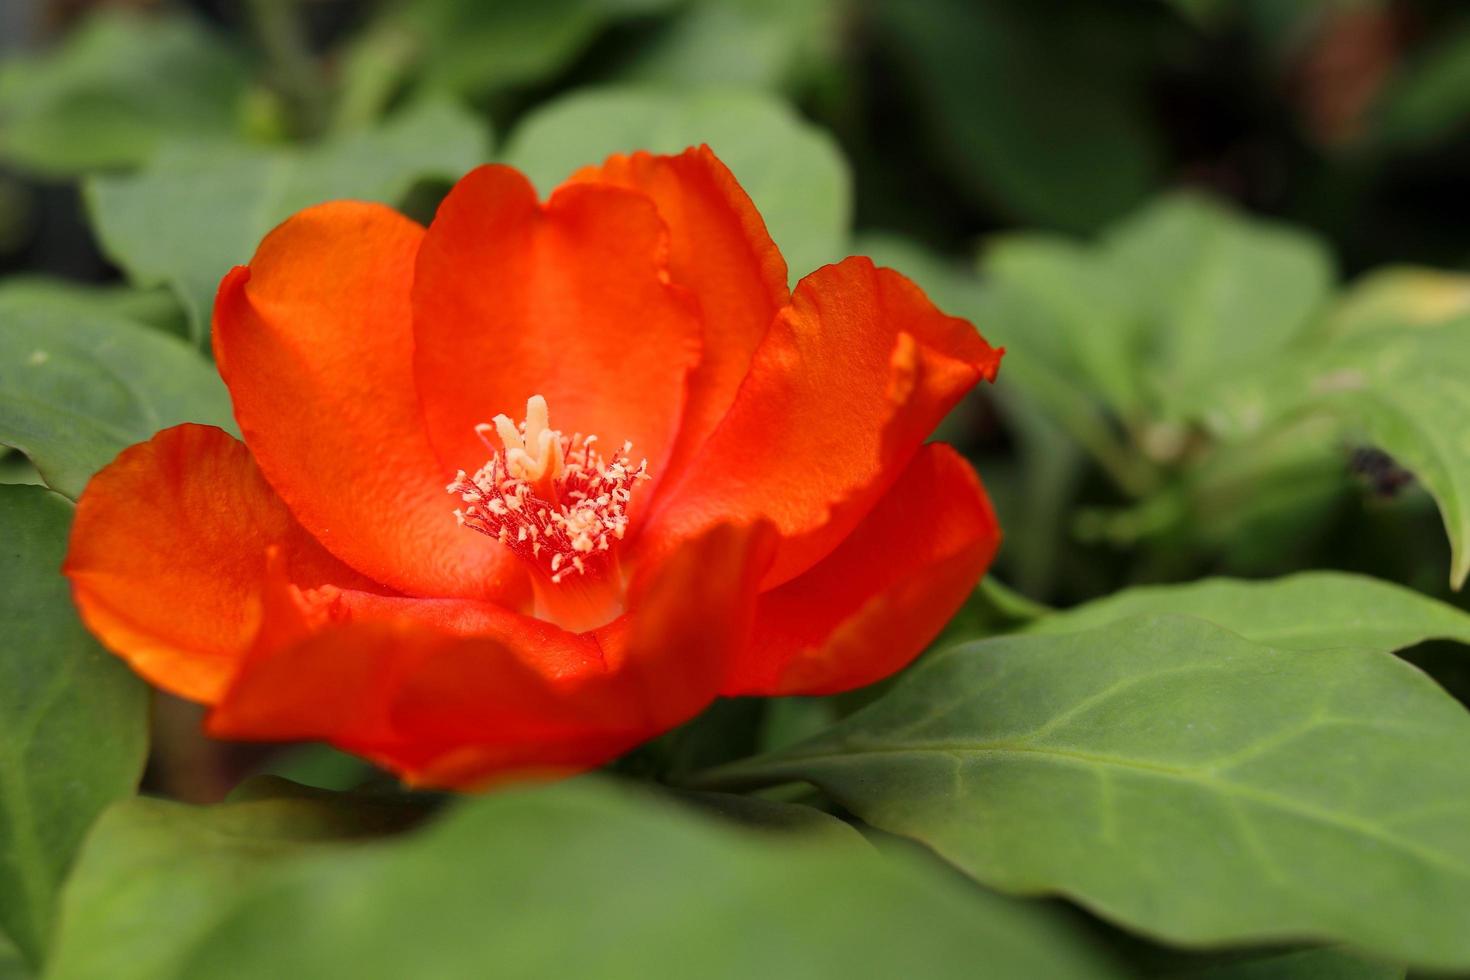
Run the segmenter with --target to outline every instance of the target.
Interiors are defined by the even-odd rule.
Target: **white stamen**
[[[550,426],[546,400],[538,394],[527,401],[526,420],[518,425],[505,415],[496,416],[494,425],[480,424],[475,431],[493,452],[491,458],[473,477],[459,471],[448,492],[459,494],[468,506],[457,513],[460,522],[497,540],[525,560],[535,561],[554,583],[573,573],[588,575],[611,559],[612,542],[623,539],[628,524],[627,509],[633,485],[647,478],[645,460],[635,466],[627,456],[633,443],[627,442],[606,462],[595,449],[596,436],[575,433],[569,438]],[[498,437],[500,449],[491,438]]]

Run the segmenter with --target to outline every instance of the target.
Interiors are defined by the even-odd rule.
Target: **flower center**
[[[648,479],[646,461],[630,462],[631,442],[604,458],[596,447],[597,437],[578,433],[568,436],[550,427],[547,400],[536,394],[527,401],[525,421],[518,424],[505,415],[496,416],[493,425],[481,424],[475,429],[493,455],[473,476],[460,471],[447,490],[460,496],[465,505],[453,512],[461,524],[497,540],[531,567],[538,615],[575,631],[596,628],[622,612],[622,581],[615,548],[627,530],[627,507],[635,483]]]

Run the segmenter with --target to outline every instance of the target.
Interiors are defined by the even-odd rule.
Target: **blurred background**
[[[1464,526],[1465,462],[1435,470],[1429,429],[1470,425],[1461,367],[1470,364],[1464,330],[1404,352],[1398,335],[1377,355],[1383,324],[1436,325],[1470,309],[1470,140],[1470,7],[1450,0],[458,0],[196,0],[190,3],[0,0],[0,312],[40,299],[134,321],[207,351],[208,304],[218,278],[291,210],[331,197],[376,197],[426,221],[450,181],[480,161],[500,158],[525,169],[545,192],[578,166],[617,151],[711,143],[753,195],[796,276],[855,251],[896,266],[1010,352],[999,383],[962,406],[942,432],[978,462],[1008,532],[995,577],[953,628],[974,633],[1025,600],[1067,605],[1129,584],[1322,568],[1360,569],[1453,600],[1446,527]],[[1372,380],[1395,398],[1440,371],[1390,423],[1356,414],[1300,380],[1351,349],[1383,368]],[[177,748],[170,789],[184,798],[217,798],[235,778],[206,747]],[[1415,654],[1462,696],[1470,687],[1431,644]],[[36,479],[24,457],[0,458],[0,480]],[[195,718],[181,710],[159,716],[185,747]]]
[[[533,107],[570,90],[608,84],[755,89],[778,94],[837,139],[854,175],[856,226],[903,231],[944,249],[965,249],[984,233],[1019,225],[1088,233],[1122,216],[1161,189],[1183,184],[1211,189],[1250,208],[1310,226],[1329,237],[1347,272],[1391,260],[1457,263],[1467,252],[1460,226],[1470,212],[1462,181],[1470,148],[1470,10],[1452,0],[1123,0],[782,0],[196,0],[192,1],[6,0],[0,6],[0,52],[12,60],[4,77],[3,155],[9,170],[5,268],[107,274],[105,263],[74,236],[58,185],[83,172],[137,167],[164,141],[205,135],[265,145],[368,122],[403,99],[430,89],[454,94],[506,132]],[[13,184],[27,175],[38,203]]]

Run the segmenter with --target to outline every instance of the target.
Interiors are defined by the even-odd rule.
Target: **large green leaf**
[[[0,486],[0,925],[34,964],[47,944],[57,889],[89,824],[108,803],[133,793],[141,776],[147,748],[146,688],[121,662],[101,649],[78,621],[61,569],[72,509],[63,499],[38,486]]]
[[[203,808],[144,797],[124,802],[106,811],[87,840],[63,895],[48,977],[151,980],[179,974],[179,965],[190,944],[208,932],[220,914],[273,868],[312,849],[334,842],[374,834],[402,824],[403,811],[391,804],[371,805],[356,796],[337,797],[299,787],[283,793],[274,792],[281,780],[250,790],[251,799]]]
[[[1135,10],[1080,2],[1040,5],[1022,0],[881,0],[866,5],[875,43],[890,47],[890,55],[915,83],[938,161],[947,167],[959,188],[976,200],[1036,223],[1071,230],[1088,230],[1119,216],[1145,196],[1160,175],[1158,139],[1149,119],[1138,55],[1148,43]]]
[[[510,136],[504,156],[506,162],[526,172],[545,194],[583,165],[600,163],[610,154],[640,150],[674,154],[690,146],[707,143],[731,169],[755,203],[795,278],[846,255],[851,211],[850,174],[832,138],[805,123],[783,102],[762,94],[743,92],[673,92],[627,88],[578,91],[535,110]]]
[[[1091,629],[1138,615],[1186,615],[1205,619],[1257,642],[1298,650],[1322,650],[1346,646],[1391,652],[1431,639],[1453,639],[1470,644],[1470,614],[1402,587],[1363,576],[1331,572],[1309,572],[1269,581],[1213,579],[1186,584],[1136,587],[1058,614],[1037,618],[1027,627],[1030,632],[1067,633]]]
[[[1420,480],[1438,504],[1452,545],[1451,584],[1458,588],[1470,574],[1470,385],[1470,317],[1463,317],[1432,327],[1405,324],[1344,335],[1328,343],[1275,359],[1202,399],[1213,406],[1200,412],[1216,432],[1228,438],[1254,438],[1262,429],[1302,415],[1321,414],[1340,421],[1349,436],[1385,451]]]
[[[1104,275],[1118,278],[1135,298],[1145,326],[1140,339],[1146,372],[1169,406],[1207,380],[1231,377],[1242,365],[1281,350],[1306,332],[1328,301],[1334,282],[1333,265],[1324,244],[1307,233],[1268,221],[1242,216],[1208,199],[1183,193],[1161,198],[1112,229],[1102,243]]]
[[[243,63],[231,48],[185,16],[144,16],[111,9],[94,15],[56,51],[14,59],[0,66],[0,159],[50,176],[69,176],[95,169],[137,166],[167,138],[184,138],[194,141],[227,138],[236,127],[237,107],[247,81]]]
[[[185,342],[119,316],[91,312],[70,302],[36,301],[0,306],[0,443],[28,454],[49,486],[75,500],[92,474],[130,444],[147,439],[158,430],[187,420],[233,428],[228,394],[211,364]]]
[[[235,871],[254,837],[198,829],[216,821],[210,811],[169,811],[197,828],[146,819],[168,804],[138,804],[110,814],[91,841],[69,888],[55,975],[58,980],[299,977],[328,980],[376,976],[647,977],[863,976],[1109,978],[1117,972],[1047,910],[985,893],[895,854],[890,858],[818,837],[758,835],[721,825],[674,804],[586,781],[498,793],[459,805],[442,821],[409,838],[280,858],[279,844],[261,843],[248,881]]]
[[[881,699],[815,739],[781,753],[714,770],[705,782],[712,787],[808,779],[869,824],[920,840],[978,879],[1005,892],[1063,894],[1130,928],[1177,943],[1273,942],[1294,939],[1338,941],[1426,967],[1470,969],[1470,766],[1470,713],[1420,672],[1389,654],[1356,650],[1299,651],[1259,645],[1200,619],[1136,618],[1091,631],[1061,635],[1007,637],[954,648],[922,663]]]
[[[478,120],[452,104],[429,101],[406,110],[377,128],[345,135],[302,149],[253,150],[240,147],[169,146],[145,169],[133,175],[93,177],[86,184],[88,203],[103,249],[139,285],[167,284],[180,295],[197,338],[206,335],[214,295],[221,278],[234,266],[248,261],[260,239],[274,226],[301,208],[333,199],[359,199],[396,203],[422,179],[455,179],[487,157],[488,132]]]

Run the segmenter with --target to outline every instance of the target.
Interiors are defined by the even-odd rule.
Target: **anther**
[[[458,522],[495,539],[558,584],[570,574],[584,577],[598,573],[613,561],[613,546],[625,536],[632,488],[647,477],[646,460],[633,464],[629,456],[633,444],[627,441],[606,461],[595,448],[596,436],[575,433],[569,437],[550,427],[548,406],[543,396],[535,395],[527,401],[525,421],[518,424],[501,414],[492,423],[477,425],[475,431],[493,452],[488,462],[472,476],[460,471],[446,490],[459,496],[466,506],[455,511]]]

